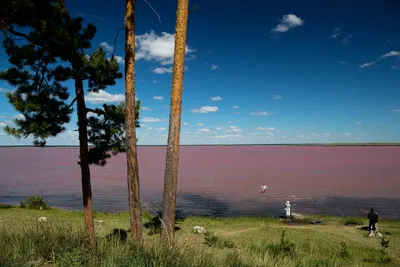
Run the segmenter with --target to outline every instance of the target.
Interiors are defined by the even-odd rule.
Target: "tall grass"
[[[82,223],[76,221],[60,220],[50,220],[46,222],[39,222],[33,219],[0,225],[0,266],[4,267],[45,266],[88,266],[92,267],[114,266],[123,267],[133,266],[142,267],[146,266],[150,267],[217,266],[235,266],[239,267],[262,266],[305,266],[395,266],[395,262],[389,260],[389,256],[387,252],[388,244],[382,243],[382,250],[355,242],[344,241],[339,236],[305,229],[283,228],[272,221],[253,231],[244,231],[234,235],[228,235],[223,230],[235,228],[232,221],[222,228],[215,225],[215,231],[203,236],[190,232],[192,226],[177,233],[177,239],[174,247],[161,247],[158,235],[146,236],[146,245],[143,249],[135,247],[129,238],[126,242],[120,241],[117,237],[110,239],[106,237],[108,233],[98,231],[96,250],[94,254],[89,253]],[[236,224],[251,222],[253,226],[258,221],[245,219],[241,223],[237,218]],[[207,218],[202,221],[208,223]]]
[[[168,247],[162,247],[154,244],[144,248],[138,248],[129,242],[121,242],[117,237],[110,240],[105,237],[99,237],[96,250],[92,257],[86,245],[84,229],[82,228],[64,224],[60,222],[44,222],[30,221],[25,222],[23,226],[8,227],[0,226],[0,266],[97,266],[169,266],[214,266],[211,255],[205,257],[203,253],[196,253],[195,248],[190,246]]]

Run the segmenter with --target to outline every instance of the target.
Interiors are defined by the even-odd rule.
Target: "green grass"
[[[381,238],[368,236],[368,232],[358,229],[359,225],[366,225],[367,221],[363,218],[315,216],[306,219],[323,219],[323,225],[306,224],[302,225],[284,223],[276,219],[252,217],[228,218],[188,217],[177,225],[182,229],[176,232],[176,241],[174,247],[161,247],[158,234],[149,235],[150,229],[144,229],[145,248],[141,249],[136,248],[128,241],[124,243],[116,239],[109,240],[106,236],[115,228],[129,229],[129,213],[112,214],[108,213],[95,213],[96,224],[97,246],[95,255],[91,257],[86,246],[83,224],[83,214],[79,212],[58,210],[31,210],[12,207],[0,210],[0,266],[145,266],[278,266],[400,266],[400,225],[398,221],[379,221],[380,231],[389,242],[389,247],[382,250]],[[204,226],[208,231],[208,235],[192,233],[195,225]],[[47,216],[48,222],[38,222],[38,217]],[[150,220],[150,216],[146,215],[143,222]],[[98,224],[98,220],[103,220],[103,225]]]

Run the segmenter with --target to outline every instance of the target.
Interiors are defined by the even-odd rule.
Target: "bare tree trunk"
[[[81,169],[83,199],[84,213],[85,227],[87,236],[89,243],[90,248],[93,249],[95,248],[95,236],[93,214],[92,196],[91,185],[91,178],[88,157],[88,137],[87,130],[86,107],[84,98],[83,83],[82,79],[78,74],[75,78],[75,87],[77,99],[77,111],[79,131],[80,160],[79,164]]]
[[[135,88],[135,73],[134,69],[135,59],[135,8],[136,0],[126,0],[125,29],[126,34],[125,55],[125,80],[126,102],[126,128],[125,132],[126,144],[127,172],[128,189],[130,213],[130,222],[132,237],[138,246],[143,246],[141,211],[140,196],[139,177],[138,162],[136,144],[136,131]]]
[[[188,14],[188,0],[178,0],[175,40],[172,86],[170,101],[170,114],[169,123],[168,144],[166,156],[166,162],[164,182],[162,225],[162,230],[161,235],[163,240],[170,243],[173,242],[175,224],[176,202],[177,180],[178,176],[179,154],[180,138],[181,116],[182,94],[183,89],[184,69]]]

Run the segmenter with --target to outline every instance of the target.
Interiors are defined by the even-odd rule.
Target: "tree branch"
[[[160,16],[157,12],[152,6],[151,3],[146,0],[142,0],[147,3],[152,10],[157,16],[158,18],[160,23],[163,23],[161,21],[161,17]]]
[[[68,109],[71,108],[74,103],[77,99],[78,96],[75,96],[75,97],[68,107]]]
[[[106,114],[102,111],[96,110],[90,108],[86,108],[85,110],[86,114],[89,112],[95,113],[100,116],[100,115],[104,115]]]
[[[113,50],[112,57],[113,57],[115,56],[116,48],[117,45],[116,44],[117,39],[120,31],[125,29],[125,27],[121,28],[117,31],[117,32],[115,36],[113,44],[114,46],[113,45]]]
[[[198,6],[198,4],[194,4],[196,5],[190,10],[189,9],[189,13],[193,12]]]

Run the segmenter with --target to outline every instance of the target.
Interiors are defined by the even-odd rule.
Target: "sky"
[[[399,14],[400,2],[395,0],[353,1],[291,1],[192,0],[189,4],[191,11],[189,15],[182,109],[181,144],[265,144],[298,143],[373,142],[400,142],[400,18]],[[136,17],[136,84],[137,96],[142,102],[140,117],[141,128],[137,130],[140,145],[165,145],[167,141],[176,12],[176,0],[137,0]],[[124,24],[124,1],[80,1],[66,0],[67,8],[72,15],[84,17],[84,21],[94,23],[99,29],[92,43],[93,49],[102,46],[109,55],[114,51],[124,72],[124,31],[120,33],[114,45],[115,34]],[[119,79],[117,84],[97,94],[86,93],[87,105],[92,108],[104,103],[115,104],[124,100],[124,79]],[[12,119],[20,116],[7,101],[4,93],[16,89],[0,80],[0,127],[12,124]],[[75,112],[66,131],[57,137],[48,140],[49,145],[78,145],[76,119]],[[19,140],[9,136],[0,129],[0,145],[28,145],[32,142],[30,138]],[[3,50],[0,54],[0,70],[10,67]],[[75,90],[70,82],[71,93]]]

